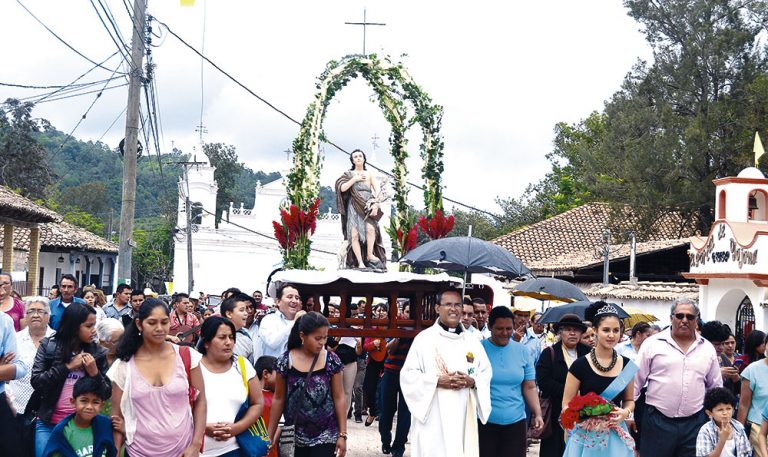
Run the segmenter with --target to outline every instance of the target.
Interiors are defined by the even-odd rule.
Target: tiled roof
[[[100,237],[80,227],[65,222],[51,223],[40,224],[41,248],[51,248],[61,250],[71,250],[114,253],[118,253],[118,246],[114,243],[107,241]],[[18,227],[14,227],[14,249],[29,251],[30,239],[30,229]],[[0,239],[0,246],[2,246],[2,239]]]
[[[40,223],[60,221],[62,219],[60,215],[48,209],[33,202],[33,201],[15,193],[4,186],[0,186],[0,216],[9,219],[32,223]]]
[[[535,273],[562,271],[585,268],[603,263],[603,256],[594,249],[563,253],[552,257],[530,262],[525,264]],[[641,242],[636,243],[636,255],[640,255],[689,245],[689,238],[683,239],[677,239]],[[609,257],[611,261],[622,258],[629,257],[630,253],[631,245],[629,243],[618,245],[612,245]]]
[[[599,283],[593,285],[583,292],[592,299],[637,299],[652,300],[673,301],[682,297],[698,300],[699,285],[691,283],[649,282],[641,281],[636,284],[632,284],[629,282],[622,282],[618,284],[614,284],[604,285]]]
[[[612,214],[609,205],[602,203],[589,203],[499,237],[492,241],[508,250],[520,258],[531,270],[549,271],[579,268],[593,264],[595,249],[602,246],[603,231],[609,227],[613,233],[622,233],[632,226],[633,214],[628,206],[621,214]],[[676,213],[668,213],[655,223],[653,232],[638,240],[638,251],[649,252],[655,249],[665,249],[680,245],[687,241],[686,237],[693,235],[693,231],[686,228],[680,215]],[[628,255],[628,246],[621,245],[619,252],[614,254],[613,258]],[[661,244],[646,244],[649,242],[660,242]]]

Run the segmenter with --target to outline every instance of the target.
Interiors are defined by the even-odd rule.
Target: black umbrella
[[[544,312],[538,322],[543,324],[548,323],[557,323],[564,314],[574,314],[578,315],[580,319],[584,320],[585,316],[585,311],[592,303],[588,300],[582,300],[557,306],[551,307]],[[616,309],[620,319],[625,319],[631,317],[628,313],[618,305],[610,304]]]
[[[498,245],[474,237],[466,236],[464,237],[448,237],[428,242],[408,252],[399,262],[414,266],[469,273],[487,273],[514,278],[530,274],[530,270],[514,255]]]
[[[554,301],[577,301],[588,300],[585,294],[577,287],[566,281],[554,278],[541,277],[527,280],[513,288],[512,294],[516,296],[527,296],[541,300]]]

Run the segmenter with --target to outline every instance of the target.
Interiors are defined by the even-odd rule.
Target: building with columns
[[[3,237],[1,241],[3,253],[0,271],[11,273],[14,281],[13,288],[23,295],[46,294],[52,284],[57,284],[62,274],[71,274],[77,278],[80,284],[93,284],[110,294],[114,285],[114,270],[116,265],[118,249],[117,245],[101,238],[86,230],[63,221],[62,216],[0,186],[0,221],[3,225]]]
[[[190,166],[187,172],[192,212],[192,263],[194,284],[193,291],[217,295],[229,287],[237,287],[248,293],[257,290],[265,291],[267,279],[271,273],[282,266],[282,257],[279,245],[274,236],[272,221],[279,219],[279,207],[288,203],[285,183],[286,169],[281,172],[282,178],[263,185],[259,182],[255,189],[255,199],[253,208],[245,208],[243,203],[230,203],[228,210],[222,212],[218,228],[215,222],[217,186],[214,180],[215,167],[207,164]],[[320,270],[338,270],[338,253],[343,240],[340,215],[331,211],[319,214],[316,231],[312,238],[312,251],[309,264]],[[178,225],[179,230],[174,241],[173,292],[188,292],[188,267],[185,202],[187,184],[182,178],[179,182]],[[391,201],[382,205],[383,216],[379,223],[382,230],[383,243],[390,258],[391,240],[384,230],[390,224]]]
[[[740,172],[737,177],[728,177],[715,180],[715,220],[708,235],[691,237],[689,254],[690,258],[690,273],[683,275],[699,283],[699,302],[704,320],[719,320],[729,325],[736,335],[737,342],[754,329],[766,330],[768,323],[768,232],[768,180],[757,168],[749,167]]]

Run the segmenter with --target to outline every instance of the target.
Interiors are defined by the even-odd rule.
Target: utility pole
[[[110,208],[109,214],[109,218],[108,222],[107,231],[105,235],[105,239],[110,242],[112,242],[113,220],[114,213],[114,209]]]
[[[118,265],[118,284],[122,283],[131,284],[132,259],[132,249],[136,244],[132,239],[135,213],[136,175],[138,132],[140,115],[140,102],[143,73],[142,69],[145,45],[144,40],[146,0],[134,0],[134,17],[130,71],[125,137],[125,146],[123,160],[122,201],[121,205]]]
[[[187,250],[188,284],[187,294],[191,294],[194,288],[193,260],[192,253],[192,226],[191,203],[188,170],[190,166],[201,165],[205,165],[207,162],[198,162],[193,160],[193,161],[174,162],[184,167],[184,177],[186,190],[185,195],[186,233]]]
[[[610,251],[611,233],[610,229],[606,229],[603,233],[604,248],[603,253],[604,258],[603,265],[603,285],[609,285],[609,261]]]

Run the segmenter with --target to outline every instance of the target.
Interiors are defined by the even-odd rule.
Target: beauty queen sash
[[[620,373],[614,380],[600,395],[609,402],[625,389],[629,383],[634,381],[634,377],[639,368],[634,362],[630,360]]]

